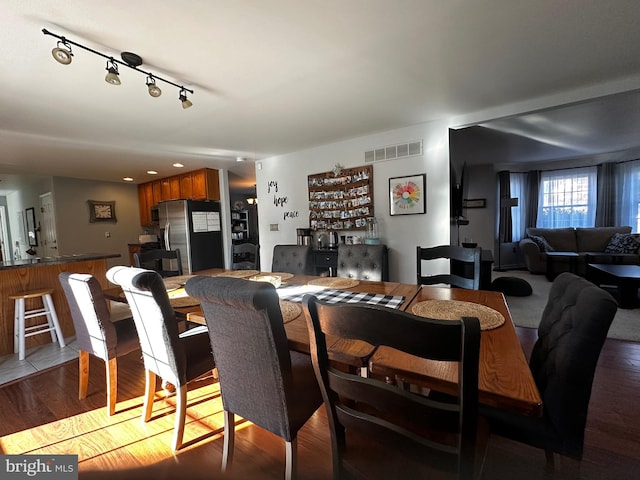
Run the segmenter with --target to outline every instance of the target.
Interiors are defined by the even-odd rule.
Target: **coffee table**
[[[607,284],[616,286],[618,291],[619,297],[618,301],[620,308],[633,308],[639,305],[638,297],[637,293],[640,286],[640,265],[606,264],[587,264],[587,279],[598,285]]]
[[[553,251],[549,252],[546,252],[547,266],[546,276],[549,281],[553,281],[557,275],[563,271],[556,268],[564,261],[568,259],[569,267],[569,272],[576,273],[576,266],[579,256],[577,252],[559,251]]]

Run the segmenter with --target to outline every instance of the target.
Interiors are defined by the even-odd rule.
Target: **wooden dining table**
[[[472,290],[410,284],[360,280],[357,285],[340,289],[351,291],[405,297],[398,309],[411,313],[415,304],[429,300],[449,300],[469,302],[494,309],[504,317],[504,324],[491,330],[483,330],[481,334],[479,385],[479,401],[483,404],[527,415],[538,416],[542,414],[542,401],[518,338],[504,295],[499,292]],[[457,386],[457,364],[425,360],[382,346],[376,348],[364,342],[334,338],[327,341],[331,360],[350,367],[367,367],[372,375],[381,375],[446,393],[455,393]],[[309,337],[304,313],[300,313],[297,317],[284,324],[290,349],[309,354]],[[183,307],[174,307],[178,318],[197,324],[205,324],[205,319],[199,304]],[[318,277],[307,275],[296,275],[282,282],[287,285],[306,285]],[[119,287],[105,289],[105,296],[111,300],[127,302]],[[229,274],[229,270],[211,269],[195,273],[198,275],[213,276]],[[172,281],[170,276],[165,281]]]

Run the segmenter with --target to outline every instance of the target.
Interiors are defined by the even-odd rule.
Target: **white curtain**
[[[618,203],[618,207],[616,210],[616,225],[630,225],[634,233],[640,232],[640,160],[635,160],[618,164],[616,192]]]

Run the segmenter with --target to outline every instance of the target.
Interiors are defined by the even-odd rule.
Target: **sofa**
[[[631,233],[632,228],[628,225],[619,227],[567,228],[536,228],[530,227],[526,229],[526,236],[519,243],[528,271],[537,274],[545,274],[551,279],[563,271],[571,271],[584,277],[586,270],[587,254],[591,263],[607,263],[640,264],[640,236]],[[547,252],[555,252],[549,257]],[[567,255],[562,254],[569,251]]]

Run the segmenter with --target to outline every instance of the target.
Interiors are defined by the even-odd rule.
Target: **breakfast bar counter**
[[[54,305],[65,337],[74,336],[74,329],[67,302],[58,279],[59,273],[67,271],[93,274],[105,289],[109,284],[106,279],[107,259],[120,257],[120,254],[86,253],[80,254],[46,257],[0,262],[0,356],[14,353],[14,303],[8,296],[22,292],[42,288],[51,288],[55,290],[52,296]],[[51,337],[47,335],[36,335],[26,339],[26,349],[51,342]],[[31,306],[27,300],[27,309],[38,307],[37,301]]]

